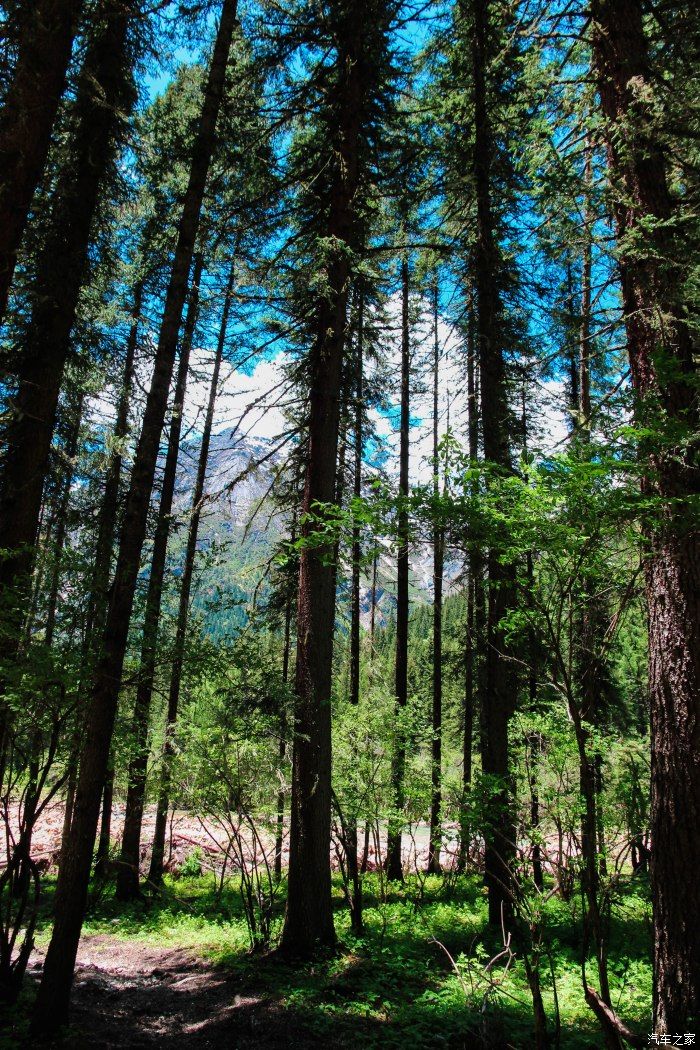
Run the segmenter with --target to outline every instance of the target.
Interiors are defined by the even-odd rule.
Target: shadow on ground
[[[503,948],[487,929],[484,900],[478,880],[467,878],[451,889],[436,879],[417,900],[414,886],[393,889],[383,904],[370,878],[365,897],[367,928],[364,938],[351,937],[341,895],[335,886],[340,951],[296,966],[275,954],[249,953],[240,895],[233,886],[221,893],[204,877],[169,885],[162,894],[125,907],[107,891],[94,894],[78,956],[69,1030],[50,1046],[58,1050],[122,1050],[160,1046],[188,1050],[210,1047],[220,1050],[270,1050],[313,1047],[372,1050],[528,1050],[534,1045],[531,1001],[522,966],[512,965],[506,983],[484,984],[485,963]],[[552,900],[547,920],[561,1009],[561,1046],[567,1050],[596,1050],[601,1040],[594,1018],[582,1000],[580,984],[580,926],[566,904]],[[645,901],[631,894],[619,905],[611,936],[616,991],[626,1016],[640,1024],[648,1010],[647,963],[649,944]],[[42,951],[32,957],[28,986],[9,1030],[0,1035],[0,1050],[37,1046],[25,1037],[35,988],[41,973]],[[47,944],[53,895],[48,883],[39,925],[40,944]],[[542,978],[549,1023],[553,1024],[554,991],[545,969]],[[472,960],[458,979],[449,959]],[[281,899],[275,921],[281,923]]]
[[[242,1050],[290,1047],[318,1047],[324,1043],[293,1011],[268,995],[253,992],[241,976],[196,958],[187,949],[162,950],[115,940],[104,934],[82,939],[75,979],[70,1028],[51,1047],[74,1050],[121,1050],[153,1047],[202,1048],[234,1048]],[[374,1044],[374,1034],[365,1029],[381,1027],[368,1021],[357,1026],[358,1045]],[[42,961],[39,954],[33,962],[29,977],[38,979]],[[34,1045],[18,1038],[17,1046]]]

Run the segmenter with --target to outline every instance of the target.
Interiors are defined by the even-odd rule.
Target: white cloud
[[[227,364],[222,366],[213,427],[214,433],[240,425],[241,433],[254,438],[274,439],[287,429],[282,409],[289,399],[281,358],[259,360],[251,374],[247,374]],[[192,375],[188,387],[185,409],[185,424],[195,433],[201,432],[211,379],[213,360],[211,351],[199,348],[192,354]]]

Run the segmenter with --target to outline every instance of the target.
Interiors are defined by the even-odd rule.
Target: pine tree
[[[678,265],[681,214],[669,191],[668,175],[653,107],[653,67],[644,28],[642,5],[635,0],[615,4],[599,0],[592,5],[592,51],[608,152],[628,348],[639,423],[655,434],[641,446],[647,470],[643,489],[656,506],[659,518],[646,526],[649,545],[645,566],[648,613],[652,742],[652,880],[655,938],[654,1029],[663,1032],[684,1031],[700,1011],[700,905],[697,872],[700,861],[700,764],[698,760],[697,727],[700,723],[700,592],[698,534],[689,521],[689,501],[700,492],[697,458],[698,413],[694,339],[684,301],[683,271]]]
[[[178,365],[153,547],[143,625],[140,663],[132,721],[132,757],[129,767],[123,834],[116,888],[117,899],[130,900],[139,895],[139,868],[141,829],[146,788],[146,774],[150,710],[156,670],[156,653],[166,566],[168,539],[170,533],[185,400],[191,353],[198,320],[200,289],[203,272],[203,257],[200,250],[195,256],[188,305],[180,344]]]
[[[173,738],[178,714],[181,684],[185,655],[185,646],[196,552],[205,486],[215,406],[218,392],[220,371],[226,344],[234,287],[236,258],[231,263],[225,294],[200,449],[197,473],[193,493],[184,564],[181,579],[173,657],[169,685],[165,735],[149,876],[149,883],[156,886],[162,881],[166,825],[170,799],[171,768],[174,746]]]
[[[3,648],[9,655],[18,644],[17,617],[20,613],[32,570],[32,553],[38,529],[44,483],[63,374],[69,351],[80,291],[85,277],[94,219],[111,165],[115,162],[124,127],[124,117],[135,102],[133,78],[134,45],[130,37],[140,5],[104,0],[92,29],[72,118],[72,133],[53,196],[45,242],[39,255],[32,290],[32,312],[22,339],[14,382],[13,413],[2,435],[6,447],[0,484],[0,545],[6,553],[0,566],[0,584],[4,597]]]
[[[74,965],[83,918],[102,787],[106,772],[135,586],[146,528],[147,515],[176,348],[209,167],[216,140],[216,126],[224,87],[226,68],[236,22],[236,0],[224,0],[210,67],[188,183],[179,225],[178,236],[161,324],[152,382],[147,401],[121,529],[115,578],[103,636],[102,653],[95,672],[80,763],[80,770],[65,862],[57,883],[57,917],[47,955],[33,1022],[35,1032],[53,1032],[66,1020]]]
[[[0,115],[0,283],[0,323],[4,317],[10,287],[15,269],[17,253],[28,218],[33,196],[43,172],[49,150],[52,132],[60,100],[64,90],[73,42],[83,4],[82,0],[37,0],[18,12],[17,57]]]
[[[365,244],[363,225],[364,194],[384,98],[388,59],[389,13],[385,4],[368,0],[361,4],[340,3],[316,6],[308,11],[317,43],[328,50],[329,60],[316,66],[317,113],[303,144],[308,190],[302,203],[304,224],[311,234],[307,243],[316,272],[317,294],[305,305],[304,314],[310,345],[304,365],[309,391],[307,457],[300,527],[301,545],[297,615],[296,697],[292,789],[288,902],[281,947],[287,953],[305,955],[335,941],[331,904],[330,853],[331,796],[331,710],[332,644],[335,613],[335,569],[331,561],[332,548],[315,542],[314,518],[335,500],[343,359],[346,349],[346,314],[354,254]],[[302,161],[300,141],[295,158]]]

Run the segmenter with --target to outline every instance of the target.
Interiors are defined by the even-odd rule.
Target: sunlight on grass
[[[339,883],[333,884],[339,952],[306,964],[290,965],[273,954],[252,954],[238,886],[232,879],[219,896],[210,876],[166,881],[162,895],[125,908],[107,892],[93,902],[84,929],[84,936],[109,936],[152,948],[183,949],[223,967],[240,984],[241,994],[253,992],[276,1004],[322,1044],[331,1038],[336,1046],[389,1047],[418,1047],[463,1046],[465,1039],[484,1037],[492,1045],[533,1046],[531,999],[523,963],[516,958],[505,974],[498,964],[491,971],[492,982],[485,980],[485,967],[502,946],[486,928],[486,904],[478,878],[464,878],[448,891],[439,878],[429,878],[419,896],[411,879],[382,898],[377,877],[370,874],[365,883],[364,937],[353,936]],[[582,995],[580,965],[581,928],[576,903],[552,898],[545,908],[549,956],[541,965],[543,997],[550,1029],[554,1029],[555,997],[551,969],[554,973],[561,1021],[561,1046],[578,1050],[595,1045],[600,1033]],[[613,1003],[628,1023],[644,1030],[651,992],[648,901],[641,891],[631,887],[618,900],[611,922],[610,957]],[[46,915],[37,941],[46,944],[49,928]],[[276,907],[275,930],[282,928],[282,905]],[[589,961],[587,976],[595,984],[595,968]]]

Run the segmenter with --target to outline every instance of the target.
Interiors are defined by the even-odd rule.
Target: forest
[[[700,95],[700,8],[691,0],[0,0],[0,1049],[167,1047],[581,1050],[700,1045]]]

